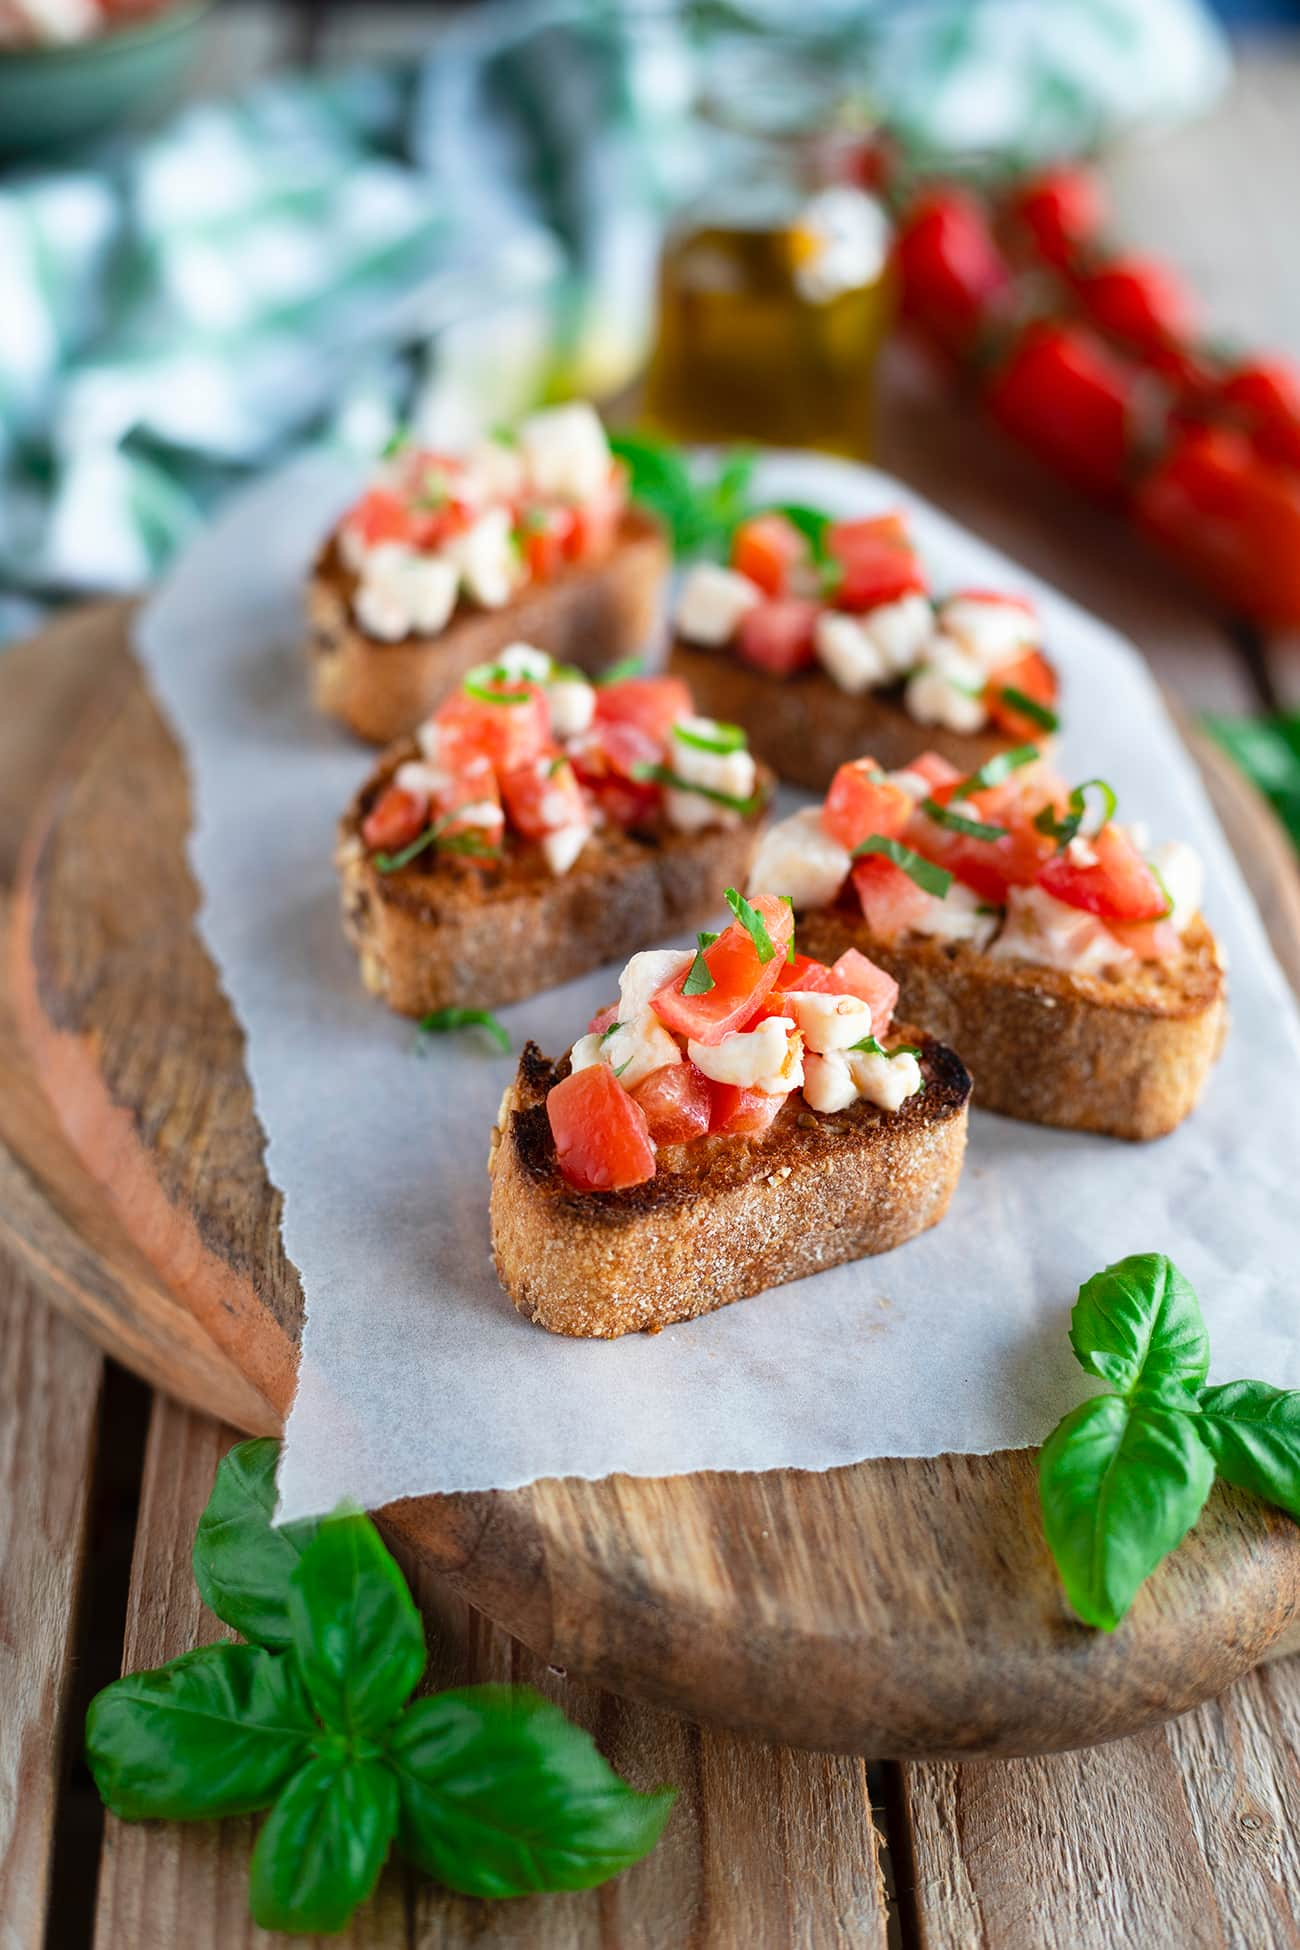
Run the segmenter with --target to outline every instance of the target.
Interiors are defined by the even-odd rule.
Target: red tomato
[[[738,629],[737,646],[740,656],[756,667],[778,676],[785,676],[809,665],[815,660],[815,627],[821,606],[814,600],[797,598],[758,602],[742,615]]]
[[[871,934],[883,941],[890,942],[911,929],[924,917],[929,907],[931,896],[917,886],[905,871],[883,856],[867,854],[855,863],[851,877],[861,903],[863,915]]]
[[[920,328],[928,339],[952,355],[967,351],[992,303],[1010,282],[1010,272],[980,204],[962,189],[947,189],[924,193],[906,214],[896,239],[895,256],[900,276],[903,317]]]
[[[1137,488],[1134,499],[1138,525],[1233,612],[1267,624],[1285,627],[1300,625],[1300,480],[1260,460],[1244,436],[1224,429],[1204,429],[1187,432]]]
[[[1182,941],[1177,931],[1167,919],[1125,922],[1111,921],[1107,923],[1108,931],[1123,945],[1127,947],[1140,959],[1150,961],[1170,959],[1181,951]]]
[[[928,751],[908,763],[907,770],[918,774],[927,781],[931,789],[957,783],[962,777],[960,770],[950,760],[937,753]]]
[[[587,1033],[603,1034],[618,1021],[618,1003],[613,1003],[604,1007],[595,1014],[587,1025]]]
[[[632,725],[661,747],[666,743],[672,726],[679,718],[691,714],[693,707],[690,689],[682,678],[665,675],[650,677],[635,677],[597,688],[595,714],[598,724]]]
[[[926,578],[910,541],[904,517],[897,514],[832,524],[827,532],[825,545],[840,574],[834,590],[834,605],[840,609],[862,612],[926,589]]]
[[[1214,395],[1215,403],[1228,411],[1250,436],[1253,446],[1262,457],[1300,470],[1300,370],[1281,358],[1259,359],[1236,368],[1218,383]]]
[[[1170,269],[1141,256],[1121,256],[1074,279],[1075,289],[1080,306],[1096,326],[1142,354],[1162,352],[1167,345],[1190,338],[1195,329],[1195,306],[1190,294]]]
[[[1058,688],[1054,671],[1042,654],[1035,650],[999,668],[989,681],[985,694],[986,707],[994,724],[1016,740],[1035,741],[1050,735],[1048,728],[1031,717],[1004,695],[1011,688],[1048,710],[1055,710]]]
[[[855,949],[851,948],[842,953],[831,967],[830,992],[852,995],[866,1002],[871,1007],[873,1032],[879,1035],[887,1028],[898,1000],[899,984],[893,977]]]
[[[958,802],[952,810],[966,819],[1004,828],[997,839],[984,840],[950,829],[916,808],[905,837],[910,846],[946,869],[990,903],[1003,904],[1008,886],[1032,884],[1054,842],[1033,827],[1031,814],[1038,807],[1030,798],[1016,799],[1004,788],[991,793],[980,793]],[[953,786],[937,787],[932,795],[941,806],[951,799]]]
[[[520,522],[520,541],[525,564],[530,577],[537,582],[551,581],[560,571],[569,557],[576,518],[573,510],[565,507],[532,507],[525,511]]]
[[[587,732],[570,741],[569,752],[579,780],[596,801],[607,818],[624,828],[652,823],[661,805],[661,787],[651,779],[637,777],[638,770],[662,763],[662,749],[659,742],[632,723],[598,722]]]
[[[440,830],[447,838],[473,831],[488,845],[499,841],[504,820],[497,778],[490,762],[484,757],[479,757],[465,764],[462,770],[450,776],[447,785],[436,794],[433,810],[441,823]],[[491,824],[484,824],[481,820],[465,821],[457,817],[458,810],[472,806],[481,810],[485,805],[496,809],[497,819]]]
[[[369,490],[344,517],[344,526],[356,532],[368,548],[388,542],[407,543],[411,538],[411,517],[406,504],[397,493],[389,489],[376,487]]]
[[[778,598],[785,595],[791,570],[806,559],[807,551],[805,539],[798,528],[783,514],[771,512],[756,516],[738,526],[733,537],[731,559],[733,568],[754,583],[769,597]]]
[[[1077,166],[1064,165],[1032,175],[1020,184],[1011,201],[1011,211],[1032,240],[1039,257],[1056,268],[1067,268],[1081,246],[1097,234],[1105,218],[1104,200],[1098,179],[1090,172]]]
[[[1138,376],[1087,329],[1072,325],[1039,324],[1025,330],[990,383],[987,398],[994,417],[1009,434],[1070,483],[1102,499],[1119,499],[1127,486],[1130,421]]]
[[[774,1095],[752,1089],[711,1081],[712,1114],[709,1129],[714,1134],[761,1136],[769,1128],[787,1099],[785,1095]]]
[[[428,804],[424,798],[391,784],[384,791],[361,823],[364,844],[373,851],[390,853],[399,851],[419,836],[428,822]]]
[[[709,1132],[712,1112],[710,1081],[690,1061],[665,1066],[651,1073],[635,1086],[631,1094],[646,1115],[650,1137],[657,1146],[687,1142]]]
[[[563,827],[590,824],[588,805],[572,765],[567,756],[557,750],[551,750],[519,766],[501,770],[500,789],[511,823],[527,838],[538,839]]]
[[[796,952],[793,961],[784,961],[772,995],[794,990],[813,991],[830,989],[831,971],[827,965],[811,957]]]
[[[549,715],[543,691],[533,683],[514,681],[490,688],[494,696],[476,696],[462,688],[445,701],[435,714],[440,762],[449,770],[459,771],[476,758],[487,758],[499,770],[513,769],[544,753],[550,743]]]
[[[1069,849],[1054,854],[1041,868],[1037,882],[1053,897],[1073,907],[1089,911],[1105,921],[1148,921],[1164,918],[1168,901],[1156,878],[1131,843],[1111,826],[1086,841],[1096,863],[1084,866],[1071,857]]]
[[[616,544],[627,501],[626,472],[621,463],[614,461],[607,484],[596,495],[571,510],[572,525],[566,544],[566,553],[569,561],[590,562],[608,555]]]
[[[668,1029],[710,1047],[718,1044],[756,1011],[775,985],[784,964],[784,956],[795,930],[791,905],[773,896],[759,896],[752,904],[763,919],[775,951],[769,961],[761,962],[753,939],[741,922],[735,920],[703,954],[715,986],[705,994],[684,996],[681,989],[689,971],[685,971],[653,996],[651,1006]]]
[[[893,838],[902,834],[912,810],[913,802],[907,793],[887,779],[872,759],[862,759],[839,766],[821,811],[821,824],[830,837],[850,852],[868,836],[877,834]]]
[[[645,1113],[602,1062],[567,1076],[552,1087],[545,1101],[560,1170],[571,1185],[583,1191],[621,1190],[644,1182],[655,1175],[655,1156]]]

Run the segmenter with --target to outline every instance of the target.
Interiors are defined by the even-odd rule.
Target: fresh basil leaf
[[[482,857],[501,858],[502,848],[486,841],[481,834],[470,830],[454,834],[443,830],[456,816],[453,811],[432,824],[396,854],[378,852],[372,858],[377,871],[385,875],[398,871],[431,846],[439,851]]]
[[[697,951],[688,971],[682,989],[682,995],[695,996],[710,992],[716,985],[704,955],[705,948],[714,939],[701,932],[697,937]]]
[[[643,654],[623,658],[588,680],[597,688],[604,688],[639,676],[644,672],[646,660]]]
[[[767,795],[762,785],[750,798],[741,798],[686,779],[672,769],[661,764],[638,761],[631,766],[631,775],[635,780],[653,782],[686,793],[694,794],[732,810],[744,817],[749,817],[763,806]]]
[[[920,810],[934,822],[965,837],[987,842],[994,842],[1006,836],[1008,829],[1001,825],[975,820],[955,812],[950,806],[943,804],[928,796],[921,804]]]
[[[291,1643],[288,1609],[289,1577],[319,1526],[310,1520],[276,1528],[271,1523],[276,1500],[275,1474],[280,1444],[269,1437],[240,1442],[222,1459],[194,1538],[192,1558],[195,1581],[206,1605],[222,1620],[249,1641],[278,1650]]]
[[[473,1027],[481,1028],[505,1055],[510,1053],[511,1045],[508,1033],[492,1013],[485,1010],[449,1006],[428,1013],[419,1020],[418,1029],[420,1035],[447,1033]]]
[[[101,1799],[115,1814],[127,1819],[182,1819],[215,1818],[252,1812],[270,1805],[285,1782],[307,1758],[316,1727],[293,1661],[257,1646],[222,1643],[198,1648],[158,1668],[122,1677],[101,1691],[91,1702],[86,1719],[86,1755]]]
[[[735,888],[728,888],[724,894],[724,898],[734,917],[745,929],[753,942],[760,963],[765,964],[774,958],[776,951],[762,914]]]
[[[1034,699],[1015,686],[1002,686],[999,692],[1000,699],[1047,732],[1056,732],[1059,728],[1059,716],[1056,711]]]
[[[290,1614],[295,1650],[309,1696],[326,1726],[355,1736],[375,1733],[395,1717],[419,1680],[427,1660],[422,1623],[404,1578],[369,1518],[351,1514],[325,1520],[302,1557],[291,1581]]]
[[[717,755],[728,755],[746,747],[746,732],[739,726],[723,721],[714,721],[713,735],[698,733],[681,721],[673,725],[671,734],[674,739],[691,748]]]
[[[1197,1432],[1198,1416],[1105,1394],[1085,1402],[1064,1418],[1043,1446],[1039,1460],[1039,1488],[1046,1537],[1073,1609],[1086,1624],[1110,1631],[1122,1620],[1143,1581],[1181,1540],[1199,1517],[1214,1478],[1214,1461]]]
[[[396,1831],[398,1812],[397,1781],[383,1761],[331,1752],[315,1757],[288,1782],[261,1828],[252,1856],[248,1888],[253,1919],[264,1929],[312,1933],[340,1931],[357,1907],[371,1896]]]
[[[1223,1478],[1300,1518],[1300,1391],[1279,1389],[1261,1381],[1243,1380],[1202,1389],[1199,1399],[1201,1413],[1195,1424]]]
[[[869,1035],[850,1047],[851,1051],[869,1053],[888,1058],[906,1054],[920,1059],[924,1053],[920,1046],[910,1045],[898,1045],[891,1049],[886,1049],[874,1035]]]
[[[1010,774],[1041,757],[1040,748],[1034,744],[1025,744],[995,754],[955,788],[951,797],[953,804],[1002,783]]]
[[[1056,840],[1058,853],[1080,834],[1087,811],[1087,792],[1095,788],[1102,796],[1101,816],[1092,826],[1087,837],[1092,837],[1104,827],[1113,816],[1117,807],[1117,797],[1107,781],[1097,778],[1086,781],[1072,790],[1069,796],[1069,812],[1059,820],[1052,805],[1044,806],[1034,817],[1035,829]]]
[[[814,565],[820,568],[826,566],[830,560],[826,537],[834,519],[824,511],[800,503],[781,503],[773,505],[771,512],[781,515],[797,529],[807,543]]]
[[[1194,1290],[1170,1260],[1160,1253],[1134,1254],[1104,1269],[1081,1285],[1071,1318],[1070,1341],[1083,1368],[1130,1397],[1139,1386],[1151,1394],[1168,1385],[1194,1394],[1205,1381],[1209,1364],[1209,1338]]]
[[[412,444],[411,432],[405,426],[397,426],[380,451],[380,458],[385,460],[394,458]]]
[[[785,960],[787,964],[793,964],[796,959],[796,933],[795,914],[793,897],[788,894],[782,894],[777,897],[790,908],[792,926],[790,939],[787,945]]]
[[[853,849],[853,858],[859,858],[869,854],[880,854],[906,873],[918,887],[937,898],[945,898],[955,878],[951,872],[936,865],[895,839],[878,834],[869,836]]]
[[[1272,717],[1239,719],[1211,715],[1204,720],[1207,729],[1251,781],[1268,798],[1290,832],[1292,840],[1300,847],[1300,712]]]
[[[400,1800],[398,1847],[414,1864],[459,1893],[485,1897],[506,1897],[539,1891],[583,1889],[601,1883],[643,1857],[657,1843],[676,1795],[671,1788],[645,1794],[633,1790],[610,1768],[587,1735],[532,1689],[483,1684],[417,1700],[388,1737],[388,1755],[398,1777]]]
[[[724,549],[732,533],[747,511],[747,493],[757,459],[752,448],[734,448],[722,455],[711,473],[693,471],[683,451],[674,445],[645,436],[619,433],[610,436],[610,449],[628,470],[630,498],[648,508],[667,528],[677,555],[688,555],[706,548]]]

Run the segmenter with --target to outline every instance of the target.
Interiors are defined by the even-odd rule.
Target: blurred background
[[[674,439],[780,441],[873,458],[1133,632],[1193,707],[1244,720],[1223,733],[1300,832],[1300,741],[1292,715],[1300,607],[1300,258],[1292,244],[1300,162],[1300,0],[809,0],[617,0],[305,5],[305,0],[0,0],[0,640],[30,629],[68,599],[141,588],[230,489],[313,441],[375,453],[400,424],[443,444],[575,392]]]

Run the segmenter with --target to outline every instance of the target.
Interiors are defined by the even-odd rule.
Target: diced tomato
[[[637,777],[638,770],[662,763],[662,749],[659,742],[632,723],[596,722],[589,731],[570,741],[569,751],[577,776],[608,819],[625,828],[648,824],[655,818],[662,800],[661,786],[652,779]]]
[[[664,676],[634,677],[597,688],[595,714],[597,723],[631,725],[662,747],[666,742],[672,726],[679,718],[691,714],[693,708],[690,689],[680,677]]]
[[[951,188],[924,193],[906,213],[896,238],[895,255],[900,276],[903,317],[918,327],[931,342],[949,354],[960,355],[969,349],[995,300],[1010,282],[1009,268],[995,240],[983,209],[968,192]]]
[[[1161,352],[1168,344],[1189,339],[1195,330],[1195,308],[1191,295],[1169,268],[1142,256],[1121,256],[1074,279],[1074,288],[1081,307],[1096,326],[1143,355]]]
[[[1046,710],[1055,711],[1058,687],[1054,671],[1042,654],[1035,650],[999,668],[990,679],[985,692],[985,705],[994,724],[1015,739],[1029,741],[1039,740],[1050,734],[1047,728],[1020,708],[1004,694],[1014,689]]]
[[[1106,924],[1109,932],[1140,959],[1147,961],[1167,960],[1180,953],[1182,942],[1177,931],[1167,918],[1147,921],[1110,921]]]
[[[365,845],[375,852],[396,852],[412,842],[424,829],[428,820],[428,802],[422,797],[391,784],[384,791],[363,820],[362,835]]]
[[[519,523],[520,542],[525,565],[531,580],[545,583],[555,578],[569,558],[576,519],[573,509],[560,506],[536,506],[525,509]]]
[[[831,983],[827,985],[832,993],[854,995],[871,1007],[873,1031],[878,1035],[887,1028],[898,1000],[899,984],[894,978],[856,949],[850,948],[840,955],[830,969]]]
[[[889,781],[873,760],[861,759],[841,765],[836,772],[821,811],[821,824],[830,837],[851,853],[864,839],[874,834],[895,838],[902,834],[912,810],[913,801],[903,789]]]
[[[758,668],[779,676],[785,676],[810,665],[815,660],[815,631],[820,605],[811,599],[784,598],[756,603],[742,615],[738,628],[737,647],[742,658]]]
[[[711,1081],[712,1114],[709,1129],[715,1134],[761,1136],[770,1126],[787,1100],[786,1096],[770,1094],[753,1089]]]
[[[612,466],[608,482],[595,496],[571,509],[572,523],[566,543],[566,558],[575,562],[590,562],[608,555],[616,543],[627,502],[627,476],[622,464],[616,461]]]
[[[833,523],[826,532],[826,548],[840,575],[832,596],[837,609],[862,612],[927,589],[925,574],[910,541],[904,516],[894,513],[878,517]]]
[[[549,743],[549,715],[543,691],[533,683],[512,681],[492,688],[494,697],[473,696],[465,689],[457,690],[435,713],[441,762],[452,771],[462,770],[472,759],[485,757],[497,768],[504,771],[522,765],[546,751]]]
[[[1011,212],[1029,235],[1039,256],[1054,267],[1065,268],[1071,263],[1080,248],[1098,233],[1105,217],[1104,199],[1096,176],[1077,166],[1065,165],[1036,173],[1020,184],[1011,201]]]
[[[538,839],[563,827],[590,824],[588,805],[572,764],[566,754],[553,749],[519,766],[502,770],[500,777],[501,792],[511,823],[527,838]]]
[[[905,835],[908,844],[944,868],[990,903],[1003,904],[1008,886],[1032,884],[1054,841],[1034,828],[1032,815],[1055,796],[1049,788],[1033,793],[1013,776],[1005,785],[956,802],[952,810],[967,820],[1003,828],[995,840],[980,839],[947,827],[917,808]],[[950,784],[934,788],[931,796],[942,806],[951,800],[954,787]]]
[[[435,795],[433,811],[439,821],[442,835],[449,838],[474,831],[487,845],[499,842],[504,819],[497,777],[489,760],[480,756],[465,764],[459,772],[448,775],[447,783]],[[473,807],[476,817],[469,821],[458,817],[459,811]],[[486,808],[493,808],[497,817],[491,821],[482,816]]]
[[[687,1142],[709,1132],[712,1112],[710,1081],[690,1061],[665,1066],[651,1073],[635,1086],[631,1094],[646,1116],[651,1139],[659,1146]]]
[[[619,1003],[612,1003],[599,1010],[588,1023],[586,1033],[603,1034],[618,1021]]]
[[[865,855],[853,865],[851,878],[860,900],[865,921],[872,935],[890,943],[914,927],[927,913],[932,897],[917,885],[905,871],[882,855]]]
[[[906,769],[917,774],[926,780],[932,790],[959,781],[962,775],[958,767],[942,755],[928,750],[909,763]]]
[[[1085,865],[1072,856],[1070,848],[1052,855],[1038,873],[1038,883],[1057,900],[1097,915],[1103,921],[1149,921],[1165,917],[1168,902],[1159,882],[1128,839],[1109,825],[1085,843],[1095,861]]]
[[[797,953],[792,961],[784,961],[775,985],[773,995],[791,991],[814,991],[828,989],[830,985],[831,972],[828,966],[815,958]]]
[[[733,568],[754,583],[771,599],[786,595],[791,571],[807,557],[807,544],[800,530],[785,516],[775,511],[753,517],[738,526],[733,537],[731,558]]]
[[[436,550],[457,535],[464,533],[473,522],[475,510],[469,503],[453,499],[449,499],[435,507],[413,506],[410,511],[410,541],[415,548],[426,551]]]
[[[1300,368],[1281,358],[1261,358],[1234,368],[1215,385],[1214,402],[1246,430],[1256,451],[1264,458],[1300,470]]]
[[[686,997],[681,991],[689,971],[685,971],[657,992],[650,1004],[663,1023],[672,1031],[708,1046],[718,1045],[728,1033],[742,1026],[773,989],[784,965],[784,956],[794,932],[794,914],[789,904],[775,896],[759,896],[752,904],[762,918],[775,951],[767,962],[760,961],[758,950],[747,928],[735,920],[703,954],[715,986],[706,993]]]
[[[407,505],[399,495],[391,489],[376,487],[369,490],[345,516],[343,525],[356,533],[368,549],[387,542],[408,543],[411,539],[411,520]]]
[[[1227,429],[1205,428],[1187,432],[1136,489],[1134,503],[1139,526],[1193,576],[1204,583],[1232,612],[1278,627],[1291,628],[1300,623],[1300,483],[1295,474],[1262,461],[1245,436]]]
[[[548,1119],[555,1144],[559,1168],[570,1184],[583,1191],[621,1190],[644,1182],[655,1175],[655,1155],[645,1113],[615,1078],[603,1061],[573,1073],[553,1086],[546,1099]]]
[[[1119,499],[1127,486],[1131,423],[1139,376],[1086,327],[1045,323],[1030,326],[1020,337],[988,386],[990,411],[1007,432],[1070,483],[1101,499]]]

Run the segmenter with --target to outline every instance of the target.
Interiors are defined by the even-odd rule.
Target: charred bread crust
[[[364,985],[398,1013],[416,1017],[448,1005],[493,1008],[526,998],[679,931],[702,926],[716,914],[724,887],[743,885],[766,818],[761,809],[737,826],[686,833],[664,826],[642,833],[608,828],[595,835],[566,875],[553,876],[536,845],[509,839],[501,861],[428,851],[394,873],[381,874],[360,837],[363,818],[400,763],[417,754],[414,739],[391,748],[340,822],[336,862],[340,877],[344,930],[359,954]],[[759,768],[766,803],[776,782]]]
[[[925,751],[936,751],[966,774],[1020,740],[993,729],[967,735],[919,723],[903,707],[901,685],[853,696],[843,690],[819,667],[780,677],[755,669],[725,649],[701,649],[677,639],[672,644],[668,669],[688,682],[698,712],[740,724],[747,732],[751,749],[787,783],[825,792],[839,766],[868,752],[887,770],[901,769]],[[1046,752],[1052,742],[1045,737],[1037,740]]]
[[[973,946],[913,936],[893,944],[880,941],[846,905],[839,905],[800,916],[798,935],[802,951],[827,960],[854,946],[900,981],[899,1011],[960,1048],[975,1081],[979,1106],[1029,1121],[1134,1140],[1157,1138],[1174,1129],[1198,1102],[1228,1030],[1227,985],[1215,938],[1199,916],[1183,937],[1183,953],[1171,962],[1124,964],[1111,977],[1069,974],[1023,961],[993,959]]]
[[[793,1096],[761,1139],[720,1136],[660,1150],[655,1178],[623,1192],[581,1193],[568,1186],[558,1170],[545,1102],[550,1087],[568,1072],[568,1057],[553,1064],[530,1042],[499,1112],[489,1157],[493,1258],[501,1282],[518,1311],[552,1333],[609,1339],[633,1331],[653,1331],[837,1264],[890,1250],[940,1221],[961,1172],[971,1080],[954,1052],[933,1040],[899,1028],[898,1037],[920,1044],[925,1088],[891,1115],[861,1100],[847,1111],[824,1117]]]
[[[655,630],[670,556],[662,530],[643,510],[628,509],[614,551],[600,563],[571,566],[546,585],[527,591],[504,609],[484,610],[461,604],[445,629],[433,637],[410,636],[393,644],[368,637],[355,622],[351,606],[357,579],[343,567],[334,539],[329,540],[314,566],[307,593],[308,647],[315,703],[367,742],[382,745],[413,730],[459,684],[474,665],[492,661],[509,643],[524,641],[593,673],[642,648]]]

